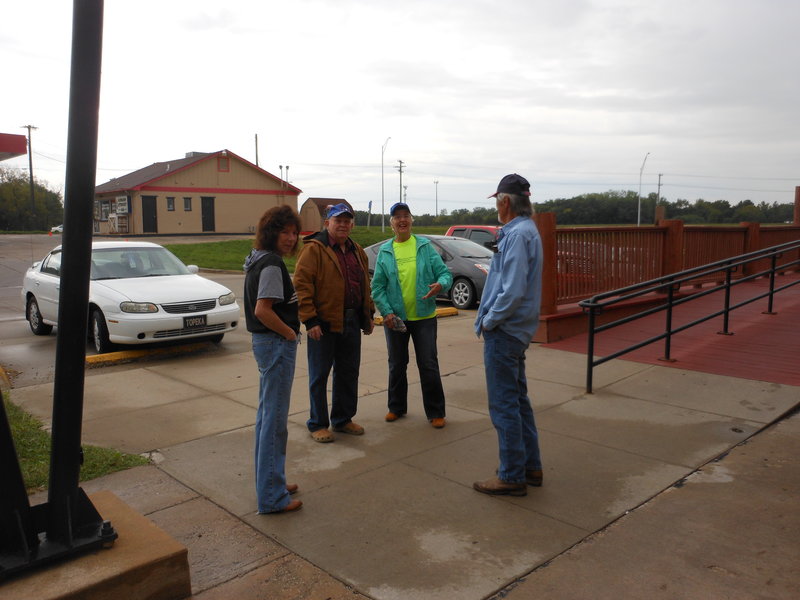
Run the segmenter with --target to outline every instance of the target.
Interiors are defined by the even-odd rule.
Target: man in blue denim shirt
[[[536,426],[527,388],[525,369],[525,352],[538,326],[541,296],[542,250],[541,239],[532,217],[533,210],[530,200],[530,183],[518,174],[510,174],[501,179],[495,195],[499,221],[504,224],[498,235],[497,253],[493,258],[475,323],[476,334],[484,337],[484,359],[490,417],[498,435],[499,447],[499,468],[495,477],[472,484],[474,489],[485,494],[523,496],[527,494],[527,485],[542,486],[542,467]]]

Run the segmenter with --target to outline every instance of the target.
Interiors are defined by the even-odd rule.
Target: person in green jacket
[[[372,282],[372,296],[377,309],[382,314],[388,351],[389,377],[387,423],[406,415],[408,385],[407,374],[409,337],[413,341],[421,383],[425,414],[435,429],[445,427],[445,399],[439,369],[437,350],[436,296],[449,290],[452,284],[452,275],[429,240],[412,234],[413,217],[407,204],[399,202],[390,208],[390,223],[396,236],[381,246],[379,250]]]

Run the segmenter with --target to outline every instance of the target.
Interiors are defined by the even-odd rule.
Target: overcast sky
[[[531,0],[139,0],[106,2],[97,184],[156,162],[182,158],[186,152],[228,150],[254,163],[257,133],[259,166],[278,176],[287,164],[290,181],[307,196],[344,197],[358,209],[380,212],[383,144],[385,210],[403,194],[416,213],[433,213],[437,194],[439,211],[493,205],[486,199],[504,174],[516,171],[531,180],[535,202],[609,190],[633,190],[645,196],[660,187],[665,199],[791,202],[800,179],[800,42],[797,37],[800,3],[794,0]],[[33,124],[34,176],[62,190],[66,160],[72,4],[65,0],[4,1],[0,14],[0,52],[3,83],[0,98],[0,132],[26,134],[21,125]],[[27,157],[1,163],[27,172]],[[397,160],[405,162],[401,192]]]

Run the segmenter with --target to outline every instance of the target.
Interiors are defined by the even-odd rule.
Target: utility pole
[[[407,204],[407,185],[406,185],[404,186],[403,187],[403,202]]]
[[[658,183],[657,192],[656,205],[660,201],[660,197],[661,179],[663,175],[664,174],[660,173],[658,175]]]
[[[398,160],[399,165],[400,166],[396,167],[399,171],[400,176],[399,199],[401,203],[403,199],[403,190],[402,177],[403,173],[404,163],[402,160]]]
[[[258,145],[258,135],[256,132],[255,137],[255,163],[257,167],[259,166]]]
[[[650,152],[647,152],[644,158],[642,165],[640,169],[639,186],[639,190],[637,196],[638,200],[637,205],[637,226],[641,226],[641,187],[642,175],[645,164]]]
[[[384,156],[386,147],[391,137],[387,137],[386,142],[382,145],[381,160],[381,232],[383,233],[385,230],[385,223],[384,192]]]
[[[435,188],[435,217],[438,217],[438,185],[439,181],[438,180],[434,180]]]
[[[32,125],[26,125],[21,128],[26,128],[28,132],[27,138],[28,142],[29,166],[30,192],[32,216],[32,221],[35,216],[35,206],[34,183],[32,163],[32,153],[31,130],[39,129]]]

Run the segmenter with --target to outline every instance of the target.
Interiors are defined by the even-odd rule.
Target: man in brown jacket
[[[368,336],[373,330],[374,305],[371,296],[367,257],[362,248],[349,237],[354,224],[354,216],[349,207],[342,203],[328,208],[323,231],[305,237],[295,268],[294,285],[297,293],[300,320],[305,324],[308,336],[308,355],[310,414],[307,425],[313,439],[322,443],[335,441],[328,427],[332,425],[334,431],[354,435],[362,435],[365,428],[352,421],[357,411],[358,382],[361,350],[361,330]],[[326,387],[331,368],[333,368],[332,403],[329,418]]]

